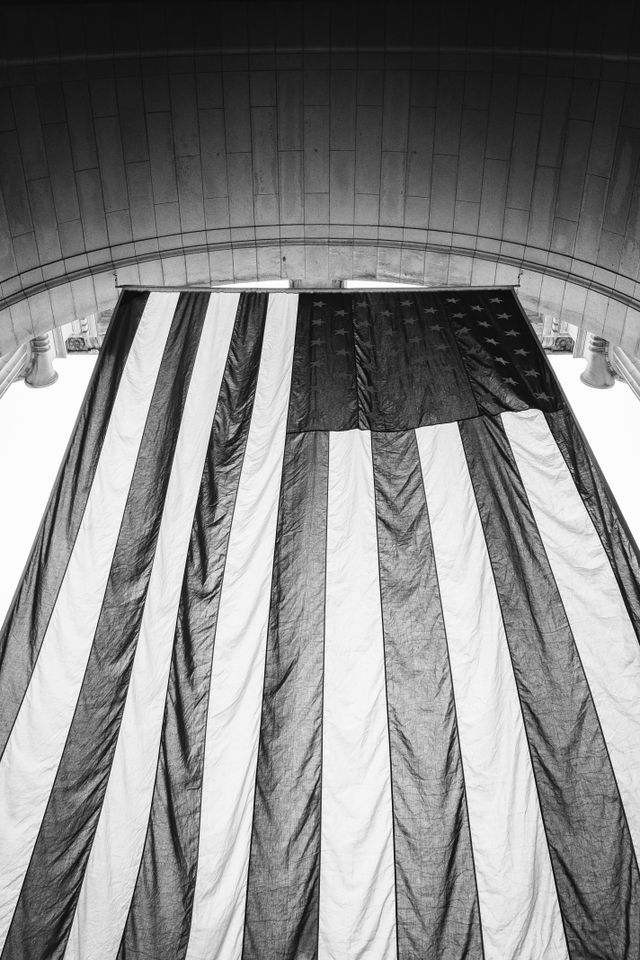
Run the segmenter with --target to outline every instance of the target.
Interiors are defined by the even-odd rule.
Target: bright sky
[[[578,378],[587,363],[582,360],[574,360],[570,354],[550,355],[551,363],[576,417],[600,465],[637,544],[640,545],[640,442],[640,403],[626,383],[618,382],[611,389],[596,389],[586,386]]]
[[[5,467],[0,473],[0,625],[3,620],[26,562],[95,363],[95,355],[76,355],[55,362],[60,374],[56,385],[38,390],[30,389],[22,382],[14,383],[0,400],[0,447]],[[579,376],[585,362],[573,360],[570,355],[558,355],[551,358],[552,365],[617,499],[637,542],[640,542],[640,444],[636,441],[640,433],[640,403],[623,382],[608,390],[595,390],[580,383]]]

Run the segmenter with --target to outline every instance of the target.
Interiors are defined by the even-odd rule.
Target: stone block
[[[234,280],[233,267],[233,261],[232,252],[230,247],[214,249],[209,250],[208,254],[210,266],[210,274],[212,284],[228,282]]]
[[[554,213],[558,188],[559,174],[557,170],[552,168],[539,166],[536,170],[531,203],[531,209],[528,218],[528,228],[520,237],[521,241],[525,240],[533,246],[548,247],[551,243],[554,220]]]
[[[383,151],[380,184],[380,222],[386,224],[401,225],[404,220],[404,213],[406,186],[405,178],[406,170],[406,157],[405,153]]]
[[[184,233],[205,229],[204,206],[200,160],[199,156],[183,156],[176,159],[181,228]]]
[[[81,219],[71,221],[67,221],[59,224],[59,234],[62,257],[68,258],[80,255],[84,256],[86,263],[86,244]]]
[[[331,188],[329,200],[330,204],[330,223],[346,222],[353,223],[354,203],[355,155],[355,150],[330,150],[330,168]]]
[[[275,194],[278,190],[278,146],[276,136],[277,125],[276,118],[276,109],[272,107],[257,107],[251,109],[252,147],[253,167],[253,194]]]
[[[311,193],[329,193],[329,107],[309,105],[304,107],[304,175],[305,191]]]
[[[261,246],[257,248],[257,280],[279,279],[281,276],[281,257],[280,246],[279,245]]]
[[[355,187],[356,192],[367,194],[378,193],[380,188],[381,154],[382,132],[382,106],[362,105],[358,107],[356,125]]]
[[[303,185],[303,152],[299,150],[287,150],[279,152],[279,176],[278,180],[280,192],[280,222],[284,224],[302,222],[304,218]]]
[[[184,254],[162,258],[162,262],[164,281],[167,286],[182,286],[186,285],[187,280],[185,259]]]
[[[455,208],[455,186],[457,174],[457,158],[451,156],[435,155],[433,162],[432,195],[431,199],[429,224],[432,229],[449,231],[453,229]]]
[[[255,247],[235,247],[232,249],[233,263],[233,275],[235,280],[240,281],[246,281],[255,280],[257,276],[257,260]]]
[[[154,201],[156,204],[173,202],[178,199],[171,119],[170,113],[154,113],[148,115],[147,122]]]
[[[253,205],[253,185],[251,152],[237,153],[229,157],[228,172],[230,224],[234,226],[253,224],[254,220]]]
[[[297,151],[303,149],[303,105],[304,101],[303,84],[303,73],[298,70],[279,71],[277,78],[277,148],[282,151],[292,150]]]
[[[139,261],[139,267],[140,283],[144,286],[149,287],[160,286],[164,286],[164,276],[162,266],[162,260],[157,260]]]
[[[28,185],[29,200],[34,220],[35,235],[39,258],[41,262],[56,260],[61,256],[61,251],[57,220],[50,183],[48,178],[30,181]]]
[[[176,157],[198,157],[200,153],[200,148],[196,92],[196,83],[194,73],[172,74],[170,80],[170,91],[172,110],[172,117],[173,133]]]
[[[355,145],[356,113],[356,73],[352,69],[332,72],[330,82],[331,98],[330,127],[330,147],[332,151],[339,150],[350,151],[354,149]]]
[[[206,252],[199,252],[195,253],[187,253],[185,260],[186,260],[187,283],[190,285],[209,285],[211,281],[209,259]]]
[[[251,133],[249,103],[249,86],[247,73],[243,72],[224,73],[223,80],[224,102],[226,122],[226,139],[228,151],[232,153],[243,153],[251,150]]]

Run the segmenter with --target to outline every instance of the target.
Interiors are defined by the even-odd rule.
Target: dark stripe
[[[187,949],[197,869],[201,791],[212,658],[228,541],[250,424],[257,381],[268,298],[266,294],[242,294],[216,411],[192,530],[178,616],[156,780],[148,830],[140,870],[118,956],[122,960],[152,956],[155,960],[181,960]]]
[[[396,861],[398,960],[417,960],[432,956],[444,960],[481,958],[483,953],[478,904],[451,675],[429,521],[415,434],[411,432],[372,436],[391,755]]]
[[[74,430],[24,573],[0,635],[0,758],[3,752],[26,690],[59,592],[85,509],[115,397],[126,360],[148,297],[148,293],[126,292],[121,296],[108,331]]]
[[[32,960],[54,960],[64,952],[112,764],[156,546],[168,480],[192,369],[209,298],[207,294],[183,294],[179,299],[159,371],[123,517],[100,616],[72,724],[13,919],[2,957],[20,956]]]
[[[358,413],[351,311],[352,295],[343,293],[335,294],[300,294],[293,360],[291,389],[287,430],[293,432],[316,430],[346,430],[358,426]]]
[[[317,957],[319,880],[320,876],[320,829],[326,529],[329,435],[318,432],[287,437],[274,564],[263,704],[247,897],[243,960],[312,960]]]
[[[570,411],[565,410],[546,415],[548,426],[560,450],[606,552],[630,618],[640,642],[640,556],[638,549],[610,490]]]
[[[558,590],[502,424],[498,419],[480,418],[459,425],[498,594],[526,731],[570,954],[575,959],[629,960],[629,943],[640,944],[640,879],[625,816],[594,705]],[[562,509],[562,504],[551,504],[550,509]]]

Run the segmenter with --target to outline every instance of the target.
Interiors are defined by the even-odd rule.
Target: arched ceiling
[[[633,4],[606,4],[596,14],[585,4],[430,3],[401,0],[391,3],[22,4],[0,7],[0,353],[49,328],[114,303],[117,283],[178,286],[279,277],[326,283],[331,279],[358,276],[452,285],[518,284],[524,305],[581,324],[640,356],[640,9]]]

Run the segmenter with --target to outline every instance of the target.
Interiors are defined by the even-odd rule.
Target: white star
[[[499,363],[502,365],[507,365],[508,361],[505,359],[500,357],[496,357],[495,359],[497,363]]]
[[[438,332],[444,329],[444,327],[440,325],[436,324],[431,326],[430,329]]]
[[[525,370],[524,372],[525,376],[532,377],[540,377],[540,373],[534,369],[532,368],[533,369]]]
[[[510,330],[506,331],[506,336],[519,336],[519,335],[518,331],[511,329],[513,330]]]
[[[453,320],[454,319],[460,319],[464,318],[465,314],[461,312],[459,312],[452,315]]]
[[[510,315],[506,313],[504,313],[497,315],[497,318],[500,319],[509,319],[510,317]]]
[[[401,301],[401,305],[409,307],[412,306],[412,301],[408,300],[404,300],[406,301]]]
[[[490,298],[490,303],[500,303],[503,301],[499,298],[495,297],[496,298]]]
[[[542,393],[536,393],[535,396],[538,399],[548,401],[552,399],[551,397],[544,392],[540,392]]]
[[[495,339],[491,338],[484,338],[485,342],[496,346],[499,344],[498,343]]]
[[[383,310],[380,315],[385,317],[389,317],[393,315],[392,314],[390,311],[386,310]]]
[[[447,298],[446,302],[449,303],[454,303],[454,304],[459,302],[459,299],[455,298]]]
[[[515,380],[511,378],[505,378],[503,382],[510,385],[515,386],[517,385]]]
[[[335,316],[345,317],[347,314],[348,313],[344,310],[338,310],[335,312]]]
[[[360,301],[355,304],[357,308],[364,308],[367,306],[367,302],[365,301]]]
[[[463,327],[458,328],[458,331],[456,331],[460,334],[465,334],[469,332],[469,328],[463,326]]]
[[[432,307],[428,307],[430,308],[423,308],[425,313],[432,314],[438,313],[436,309]]]
[[[487,328],[491,326],[491,325],[488,321],[482,320],[480,321],[479,322],[479,326],[481,326]]]
[[[313,305],[314,307],[318,307],[320,308],[326,305],[325,302],[321,301],[313,301]]]
[[[471,305],[471,310],[481,312],[483,308],[482,307],[481,305]]]
[[[528,356],[529,352],[521,348],[520,349],[516,349],[514,352],[515,355],[524,356]]]

